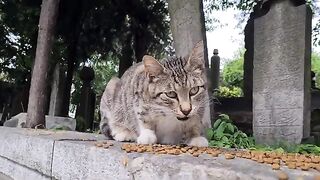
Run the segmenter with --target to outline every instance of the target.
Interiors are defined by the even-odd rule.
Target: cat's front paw
[[[145,130],[142,130],[138,138],[137,139],[137,143],[140,144],[153,144],[157,142],[157,138],[154,132],[154,131],[147,129],[143,129]]]
[[[190,146],[206,147],[208,146],[208,141],[205,137],[199,136],[200,137],[196,137],[192,138],[188,144]]]

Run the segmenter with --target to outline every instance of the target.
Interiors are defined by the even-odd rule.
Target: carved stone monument
[[[211,78],[211,83],[212,89],[213,91],[219,88],[220,72],[220,57],[218,55],[218,49],[214,49],[213,56],[211,58],[211,74],[210,72]]]
[[[52,84],[51,87],[52,87],[50,99],[49,115],[54,116],[60,116],[62,115],[63,101],[63,93],[65,82],[65,72],[61,67],[59,64],[57,64],[54,71]]]
[[[297,6],[288,0],[280,1],[268,1],[267,6],[263,6],[269,10],[265,15],[254,20],[254,41],[253,96],[253,131],[257,142],[271,144],[281,141],[286,141],[294,143],[300,143],[302,139],[308,137],[310,133],[310,84],[311,80],[310,67],[311,41],[311,10],[304,4]]]

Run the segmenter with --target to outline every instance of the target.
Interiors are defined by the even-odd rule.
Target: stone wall
[[[277,179],[277,171],[273,171],[270,165],[260,164],[251,160],[236,158],[232,160],[227,160],[222,156],[216,157],[212,157],[206,154],[196,157],[186,154],[177,156],[173,155],[156,155],[149,153],[127,153],[121,149],[121,143],[116,143],[107,149],[96,147],[94,144],[96,140],[104,140],[103,136],[95,134],[82,133],[62,131],[54,131],[10,128],[0,127],[0,178],[4,175],[16,180],[29,179],[88,179],[103,180],[108,179],[135,180],[140,179],[144,180],[151,179],[155,180],[184,179],[190,180],[193,179],[224,179],[228,180],[245,179]],[[298,177],[308,180],[313,178],[318,172],[311,170],[303,173],[299,170],[290,170],[286,168],[281,169],[288,174],[290,178],[296,179]]]

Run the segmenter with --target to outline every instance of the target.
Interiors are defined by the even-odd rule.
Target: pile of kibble
[[[157,154],[168,154],[172,155],[189,154],[193,156],[197,157],[202,154],[207,154],[213,157],[217,157],[221,155],[225,157],[225,159],[233,159],[236,157],[241,158],[250,159],[259,163],[265,163],[271,165],[272,169],[276,170],[280,169],[280,166],[286,166],[290,169],[300,169],[306,171],[312,168],[320,171],[320,156],[312,155],[307,155],[292,153],[263,152],[258,151],[238,150],[233,150],[221,149],[209,147],[200,147],[181,145],[160,145],[162,144],[145,145],[129,143],[124,143],[121,148],[128,153],[136,152],[141,153],[147,152]],[[104,142],[102,143],[96,143],[96,147],[102,147],[107,148],[113,145],[112,143]]]

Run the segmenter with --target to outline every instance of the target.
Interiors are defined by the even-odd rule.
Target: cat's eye
[[[189,92],[189,95],[192,96],[196,95],[199,91],[199,86],[198,86],[191,88]]]
[[[170,98],[177,98],[177,96],[176,92],[172,91],[168,92],[165,92],[166,96],[168,96]]]

